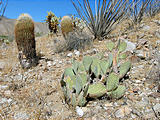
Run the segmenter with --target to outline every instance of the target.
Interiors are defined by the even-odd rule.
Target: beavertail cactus
[[[61,30],[63,35],[66,36],[68,33],[73,31],[73,23],[72,19],[68,16],[64,16],[63,18],[62,16],[61,25]]]
[[[65,99],[67,103],[75,107],[76,106],[83,106],[87,103],[89,99],[86,98],[91,98],[93,99],[101,97],[105,95],[106,95],[110,98],[117,99],[121,98],[125,93],[126,87],[121,85],[119,85],[121,81],[119,80],[121,79],[125,76],[130,69],[131,67],[131,63],[130,61],[126,59],[126,55],[124,52],[126,48],[126,43],[122,41],[119,41],[117,45],[115,43],[111,42],[107,44],[107,49],[110,51],[107,57],[99,55],[98,56],[96,55],[92,57],[90,56],[85,56],[81,62],[79,62],[75,60],[72,61],[72,67],[68,68],[65,69],[63,76],[61,80],[61,84],[64,94]],[[116,66],[116,72],[114,69]],[[116,62],[116,64],[113,63]]]
[[[15,38],[17,45],[19,53],[19,60],[22,67],[23,68],[29,68],[36,65],[37,63],[36,51],[36,47],[34,31],[34,23],[31,17],[27,14],[21,14],[17,20],[15,26]]]

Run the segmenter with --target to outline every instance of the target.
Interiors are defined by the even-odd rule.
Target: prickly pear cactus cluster
[[[21,14],[17,20],[15,26],[15,38],[17,45],[19,53],[19,60],[22,67],[23,68],[29,68],[37,64],[36,49],[35,39],[34,30],[34,23],[31,17],[29,16],[31,15],[25,14]]]
[[[121,79],[126,75],[129,70],[131,66],[131,62],[128,60],[126,60],[125,53],[122,53],[125,51],[126,47],[126,43],[124,42],[120,42],[116,45],[112,42],[107,43],[107,47],[110,51],[108,57],[102,57],[104,56],[99,57],[99,55],[93,56],[94,57],[89,56],[85,56],[81,62],[79,62],[75,60],[72,61],[72,67],[68,68],[66,68],[62,77],[61,81],[61,85],[64,95],[65,100],[69,105],[74,106],[82,106],[86,105],[88,98],[98,98],[103,96],[106,95],[110,98],[114,99],[118,99],[122,97],[124,94],[126,89],[124,85],[120,85],[120,79]]]
[[[58,27],[60,18],[56,17],[55,14],[50,11],[50,13],[49,11],[47,17],[46,15],[46,20],[45,20],[47,24],[48,22],[49,29],[51,34],[52,33],[57,33],[58,31]]]
[[[62,16],[61,23],[61,30],[63,35],[66,36],[68,33],[73,31],[73,23],[72,18],[68,16],[64,16],[63,18]]]

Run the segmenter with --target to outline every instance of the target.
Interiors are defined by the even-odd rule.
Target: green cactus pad
[[[87,82],[87,74],[85,73],[79,73],[80,77],[81,77],[82,85],[83,86],[85,86]]]
[[[127,57],[126,53],[121,53],[120,55],[119,53],[119,58],[122,59],[126,59]]]
[[[73,85],[73,81],[75,80],[73,80],[74,76],[71,80],[71,77],[68,76],[65,81],[69,88],[70,89],[72,89]]]
[[[85,68],[85,67],[80,61],[78,68],[78,73],[86,73]]]
[[[122,52],[126,50],[127,44],[126,42],[122,41],[121,41],[118,47],[120,53],[121,52]]]
[[[82,107],[87,103],[86,99],[83,95],[83,90],[78,97],[78,104],[81,108]]]
[[[92,61],[93,61],[91,56],[85,56],[83,59],[83,64],[85,68],[86,71],[89,71],[90,67],[92,63]]]
[[[103,73],[103,74],[107,74],[106,73],[109,67],[109,61],[101,60],[100,65],[101,69]]]
[[[109,57],[109,69],[112,65],[113,61],[113,54],[110,53],[108,57]]]
[[[75,60],[73,60],[72,63],[72,67],[75,73],[77,73],[79,65],[79,62]]]
[[[73,107],[76,107],[77,105],[76,100],[77,102],[76,98],[76,94],[74,93],[72,93],[71,103]]]
[[[89,97],[92,98],[97,98],[103,96],[106,92],[107,89],[106,88],[102,83],[96,83],[91,85],[90,84],[88,91]]]
[[[78,75],[77,74],[76,79],[73,84],[75,85],[73,85],[76,91],[77,96],[78,95],[82,89],[83,87],[82,83],[82,79],[80,75]]]
[[[106,85],[108,93],[109,92],[115,90],[118,86],[119,82],[119,78],[117,74],[113,73],[112,73],[110,74],[109,75],[107,81],[107,85]]]
[[[95,75],[97,78],[101,73],[101,68],[99,62],[100,64],[100,60],[99,59],[95,57],[94,59],[93,57],[93,62],[91,66],[91,70]]]
[[[112,51],[115,46],[114,42],[111,41],[107,43],[106,46],[109,51]]]
[[[129,60],[120,65],[120,72],[119,75],[120,73],[120,78],[123,78],[129,70],[131,67],[131,62]]]
[[[111,97],[114,99],[118,99],[122,97],[125,93],[126,88],[124,87],[126,86],[119,85],[117,89],[115,91],[111,92]]]
[[[66,68],[64,72],[64,75],[67,76],[74,76],[75,75],[72,68],[70,67],[68,68]]]

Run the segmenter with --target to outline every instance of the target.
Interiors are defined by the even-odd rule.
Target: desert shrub
[[[130,13],[128,13],[129,17],[131,20],[133,24],[139,24],[142,20],[143,18],[147,7],[151,1],[152,0],[130,0],[131,5],[130,3],[131,7],[130,5],[129,10],[128,12]]]
[[[150,17],[154,16],[158,13],[160,12],[160,1],[158,0],[151,0],[151,1],[148,5],[147,9],[146,10],[146,14],[150,16]]]
[[[91,45],[92,41],[92,39],[88,34],[84,32],[79,32],[75,31],[73,32],[69,32],[67,36],[65,38],[63,37],[62,36],[60,41],[59,38],[61,37],[58,37],[55,41],[54,39],[55,43],[55,52],[62,52],[66,51],[83,49],[87,46]]]
[[[83,0],[83,2],[81,2],[78,0],[71,0],[71,1],[73,4],[81,19],[83,20],[90,31],[94,36],[96,38],[102,38],[108,35],[115,27],[115,26],[121,22],[125,14],[127,7],[126,5],[128,1],[126,0],[108,0],[110,1],[102,0],[104,1],[99,0],[95,0],[95,8],[94,10],[89,1],[90,0]]]

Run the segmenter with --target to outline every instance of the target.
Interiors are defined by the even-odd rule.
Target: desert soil
[[[127,120],[156,120],[160,119],[160,87],[158,88],[160,80],[159,72],[158,63],[160,60],[160,15],[158,15],[151,19],[147,19],[141,23],[140,27],[136,28],[124,29],[128,25],[124,23],[110,34],[113,36],[109,38],[102,41],[94,41],[92,47],[87,48],[83,50],[79,50],[80,53],[76,54],[75,55],[76,51],[68,51],[60,53],[54,53],[54,43],[53,38],[48,37],[47,35],[37,38],[36,39],[37,48],[37,52],[41,58],[37,66],[28,70],[23,70],[21,67],[17,58],[17,48],[14,40],[12,43],[7,44],[3,43],[0,47],[0,120],[61,120],[65,119],[92,120],[116,120],[120,119]],[[125,95],[121,99],[117,100],[108,100],[105,98],[97,99],[89,102],[86,107],[79,108],[84,112],[82,118],[78,115],[75,109],[71,108],[65,103],[63,98],[63,94],[61,90],[60,83],[61,76],[63,72],[66,67],[71,66],[71,61],[73,57],[78,60],[82,59],[84,55],[93,55],[102,51],[106,49],[105,45],[106,45],[108,40],[118,39],[117,37],[128,42],[129,49],[130,55],[129,55],[132,62],[132,67],[126,78],[120,82],[125,85],[127,89]],[[157,59],[159,54],[159,61]]]

